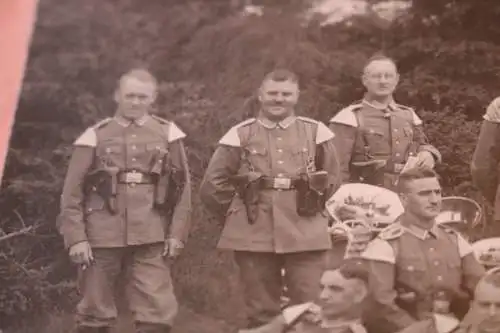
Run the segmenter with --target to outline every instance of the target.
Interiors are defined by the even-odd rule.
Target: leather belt
[[[263,189],[271,189],[288,190],[295,189],[297,185],[298,179],[291,178],[285,177],[264,177],[262,178],[261,187]]]
[[[150,174],[139,172],[135,171],[137,172],[123,172],[119,173],[118,178],[118,183],[123,184],[153,184],[153,178]]]

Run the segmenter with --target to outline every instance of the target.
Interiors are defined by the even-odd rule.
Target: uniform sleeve
[[[84,195],[83,186],[85,177],[93,162],[94,154],[94,148],[89,146],[76,146],[72,154],[65,179],[60,202],[60,213],[57,220],[57,227],[64,240],[65,247],[68,248],[77,243],[87,240],[83,214],[83,207]]]
[[[402,309],[396,304],[397,292],[394,285],[395,277],[395,265],[391,263],[375,260],[369,260],[368,265],[370,273],[370,289],[373,295],[374,309],[376,312],[376,322],[387,331],[394,332],[402,329],[414,323],[415,319]]]
[[[327,141],[319,144],[317,148],[319,159],[317,162],[318,168],[328,172],[329,178],[328,190],[327,197],[330,197],[340,186],[342,181],[341,179],[340,166],[337,151],[332,139]]]
[[[333,139],[333,143],[338,157],[338,161],[341,180],[341,183],[345,183],[349,182],[350,176],[350,164],[356,138],[356,128],[354,127],[338,123],[331,122],[329,128],[336,135]]]
[[[496,193],[498,185],[498,177],[497,168],[500,161],[500,123],[496,123],[488,120],[483,120],[475,150],[472,157],[471,166],[471,175],[474,184],[488,201],[493,204],[495,200]]]
[[[177,170],[181,170],[184,178],[180,197],[174,209],[174,211],[168,237],[174,238],[185,243],[188,237],[191,224],[190,218],[192,209],[192,190],[191,177],[184,145],[183,140],[177,140],[169,144],[169,148],[173,168]]]
[[[362,256],[366,261],[370,273],[369,284],[369,288],[371,292],[373,303],[373,313],[368,315],[373,318],[375,323],[382,329],[392,332],[396,332],[416,322],[410,315],[396,304],[397,292],[395,288],[396,267],[395,266],[396,258],[393,247],[387,241],[376,238],[369,243]]]
[[[215,151],[210,161],[200,186],[200,197],[206,209],[217,217],[222,218],[226,213],[235,193],[235,189],[230,181],[230,177],[234,175],[238,172],[240,165],[240,147],[224,145],[219,145]]]
[[[465,290],[467,290],[468,294],[472,297],[477,284],[481,278],[485,273],[485,268],[477,260],[473,253],[470,253],[462,257],[462,283]]]
[[[415,141],[417,142],[418,146],[418,152],[422,151],[426,151],[430,152],[433,156],[436,163],[440,163],[442,162],[442,158],[441,154],[437,148],[430,144],[428,139],[424,132],[423,127],[422,125],[416,125],[414,126],[415,136]]]

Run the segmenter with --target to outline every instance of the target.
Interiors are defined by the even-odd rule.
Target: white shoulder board
[[[320,144],[332,139],[335,137],[334,133],[324,124],[322,122],[318,122],[318,124],[316,136],[316,144]]]
[[[459,326],[459,322],[456,318],[435,313],[434,316],[434,320],[437,332],[440,333],[450,333],[454,330]]]
[[[411,112],[412,112],[413,123],[415,126],[419,126],[423,124],[422,120],[421,119],[412,108]]]
[[[95,129],[93,127],[89,127],[78,137],[74,143],[75,146],[79,146],[96,147],[97,145],[97,137]]]
[[[177,140],[182,139],[186,137],[186,135],[174,122],[170,122],[169,128],[168,131],[169,131],[168,136],[168,141],[169,143]]]
[[[500,123],[500,97],[496,97],[488,106],[485,114],[483,117],[485,120],[496,123]]]
[[[390,244],[386,241],[379,238],[376,238],[369,243],[364,251],[361,255],[362,258],[369,260],[379,261],[386,262],[391,264],[395,264],[396,260],[394,250]]]
[[[330,123],[336,123],[345,125],[353,127],[358,127],[358,123],[356,117],[354,113],[358,109],[362,107],[362,104],[353,104],[339,111],[335,116],[330,119]]]
[[[241,145],[241,141],[239,136],[238,129],[243,126],[253,123],[257,119],[253,118],[250,118],[234,126],[219,140],[219,144],[221,145],[225,145],[233,147],[240,147]]]

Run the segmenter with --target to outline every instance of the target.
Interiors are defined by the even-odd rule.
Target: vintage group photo
[[[500,5],[497,1],[423,0],[134,0],[100,1],[39,0],[4,169],[0,197],[0,333],[477,333],[500,333],[500,25]]]

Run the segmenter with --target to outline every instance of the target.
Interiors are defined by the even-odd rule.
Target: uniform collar
[[[123,116],[117,115],[114,118],[114,119],[118,124],[124,127],[127,127],[134,123],[139,126],[143,126],[147,121],[150,117],[148,114],[146,114],[140,118],[136,119],[135,121],[131,121],[122,117]]]
[[[355,319],[357,320],[341,321],[330,321],[322,320],[319,325],[321,328],[334,329],[341,329],[357,327],[364,328],[360,319]],[[364,332],[362,331],[360,330],[360,332]]]
[[[274,122],[267,118],[262,116],[258,118],[258,122],[265,127],[269,129],[273,129],[277,127],[280,127],[284,129],[288,128],[290,125],[294,123],[297,118],[296,116],[292,115],[278,122]]]
[[[418,238],[422,240],[429,238],[439,238],[439,227],[435,224],[429,229],[425,229],[421,227],[417,224],[412,222],[416,220],[416,217],[409,216],[404,214],[402,221],[401,219],[401,224],[404,229]]]
[[[378,110],[384,111],[389,110],[387,111],[392,111],[397,109],[397,105],[392,96],[388,104],[384,104],[380,103],[375,100],[373,100],[369,99],[367,95],[365,95],[362,101],[363,104]]]

